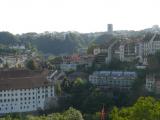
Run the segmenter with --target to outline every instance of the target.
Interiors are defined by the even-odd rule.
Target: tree
[[[68,110],[63,113],[63,115],[66,119],[67,120],[84,120],[82,116],[81,112],[71,107],[68,109]]]
[[[114,107],[110,115],[111,120],[159,120],[160,118],[160,101],[158,101],[151,97],[140,97],[137,101],[133,106],[119,109],[116,107]]]
[[[56,82],[55,87],[55,92],[57,96],[60,96],[62,92],[61,86],[59,82]]]
[[[80,78],[75,78],[77,79],[73,82],[73,86],[77,87],[85,84],[85,80],[83,80]]]
[[[71,87],[71,82],[65,77],[61,84],[62,90],[65,92],[69,92],[69,91]]]
[[[88,47],[87,52],[89,54],[93,54],[94,49],[99,46],[93,43]]]
[[[32,60],[27,61],[26,66],[28,69],[32,70],[36,70],[37,69],[37,65],[35,61],[31,59]]]

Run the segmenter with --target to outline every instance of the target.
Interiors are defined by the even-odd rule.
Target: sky
[[[66,31],[76,31],[84,33],[93,32],[107,31],[107,24],[113,24],[114,30],[140,30],[146,28],[151,27],[156,24],[156,25],[160,25],[160,0],[0,0],[0,31],[7,31],[11,32],[15,34],[19,33],[34,32],[40,33],[46,31],[51,31],[49,32],[55,31],[59,32]]]

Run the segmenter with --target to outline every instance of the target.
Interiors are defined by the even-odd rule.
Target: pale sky
[[[160,0],[0,0],[0,31],[8,31],[14,33],[14,34],[19,33],[33,32],[56,31],[60,32],[63,31],[76,31],[85,33],[86,32],[94,32],[107,31],[107,24],[112,23],[115,30],[138,30],[146,28],[156,24],[160,25]]]

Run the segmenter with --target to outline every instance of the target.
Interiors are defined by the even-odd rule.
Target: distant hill
[[[40,51],[43,53],[47,54],[51,53],[50,54],[60,55],[58,54],[71,54],[77,52],[78,48],[84,48],[88,47],[88,46],[97,36],[94,34],[83,34],[76,32],[68,32],[56,33],[58,32],[52,33],[47,32],[45,33],[40,34],[34,33],[28,33],[20,35],[17,35],[19,40],[24,44],[29,44],[29,43],[35,47]]]
[[[14,35],[8,32],[0,32],[0,48],[3,46],[7,46],[21,44],[25,45],[28,49],[31,46],[36,48],[41,52],[45,54],[55,54],[53,55],[69,54],[76,53],[79,47],[80,48],[86,48],[92,44],[92,43],[97,44],[108,44],[108,41],[112,40],[114,37],[119,36],[125,36],[130,38],[131,39],[135,40],[143,37],[143,35],[144,35],[150,31],[155,30],[150,28],[151,29],[147,29],[139,31],[129,31],[125,30],[119,31],[114,31],[114,33],[113,35],[107,34],[107,32],[86,33],[70,32],[46,32],[38,34],[33,32],[31,33],[20,34]],[[158,29],[156,26],[156,31]]]
[[[0,47],[1,49],[6,48],[10,46],[19,44],[20,45],[24,45],[28,48],[32,47],[36,48],[41,52],[45,54],[52,54],[56,55],[65,54],[69,54],[76,53],[78,50],[78,48],[87,48],[89,44],[93,42],[97,37],[98,36],[102,34],[100,33],[84,33],[84,34],[76,32],[46,32],[38,34],[39,33],[27,33],[19,35],[20,34],[14,35],[8,32],[0,32]]]

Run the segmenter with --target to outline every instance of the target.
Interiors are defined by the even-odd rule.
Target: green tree
[[[34,60],[30,59],[32,60],[27,61],[26,66],[28,69],[32,70],[36,70],[37,68],[37,64]]]
[[[65,118],[65,120],[84,120],[82,116],[81,112],[71,107],[68,109],[68,110],[63,113],[63,115]]]
[[[133,106],[119,109],[115,107],[112,111],[110,115],[111,120],[160,120],[160,101],[158,101],[151,97],[140,97],[137,101]]]
[[[57,96],[60,96],[62,93],[62,89],[60,83],[61,82],[56,82],[55,87],[55,92]]]
[[[65,77],[61,84],[62,90],[65,92],[69,92],[69,91],[71,88],[71,82]]]
[[[93,43],[88,47],[87,52],[89,54],[93,54],[93,50],[97,47],[98,47],[98,45]]]

